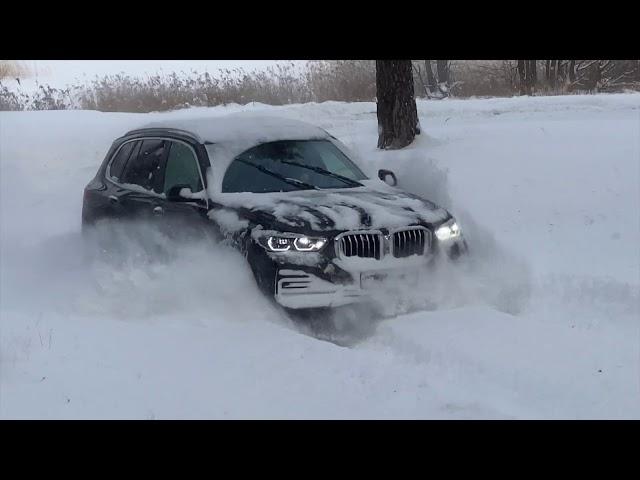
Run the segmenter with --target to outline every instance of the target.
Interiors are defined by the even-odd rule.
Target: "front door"
[[[174,140],[167,140],[168,153],[162,165],[160,178],[161,186],[161,191],[164,197],[156,212],[164,232],[172,238],[181,240],[192,239],[200,239],[204,236],[211,234],[213,223],[207,217],[208,203],[201,170],[193,147],[185,142]],[[182,191],[178,198],[174,197],[176,191]]]

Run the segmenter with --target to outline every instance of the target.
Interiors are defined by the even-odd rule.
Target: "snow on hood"
[[[279,222],[283,228],[322,231],[373,228],[392,228],[421,223],[439,223],[449,216],[448,212],[430,202],[388,186],[376,179],[363,181],[364,187],[348,189],[315,190],[274,193],[220,193],[222,180],[229,165],[239,154],[259,144],[280,140],[298,140],[327,139],[349,156],[348,148],[321,128],[302,121],[253,113],[238,113],[217,117],[174,119],[151,123],[142,128],[174,128],[188,131],[198,136],[201,142],[205,143],[211,164],[207,172],[207,194],[214,202],[235,208],[271,223]],[[226,213],[224,209],[212,215],[219,221],[223,220],[228,230],[245,226],[244,220]]]
[[[449,217],[449,212],[426,200],[391,187],[373,187],[374,181],[365,181],[363,187],[345,189],[311,190],[256,194],[252,193],[227,193],[215,195],[212,200],[225,206],[241,209],[255,221],[279,222],[283,229],[306,231],[328,231],[402,227],[418,223],[438,224]]]

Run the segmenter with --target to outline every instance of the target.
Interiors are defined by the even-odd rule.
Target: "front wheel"
[[[249,238],[246,242],[244,248],[244,255],[250,267],[257,285],[261,292],[266,296],[275,300],[276,287],[275,286],[277,268],[272,260],[268,256],[261,247],[257,245]]]

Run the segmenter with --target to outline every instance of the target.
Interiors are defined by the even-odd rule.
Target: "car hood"
[[[380,228],[394,228],[418,224],[428,225],[438,224],[447,219],[450,215],[446,210],[427,200],[391,187],[374,188],[366,186],[356,188],[325,190],[306,190],[278,193],[248,194],[224,194],[224,199],[213,199],[223,206],[232,208],[244,219],[268,229],[306,233],[311,231],[322,232]]]

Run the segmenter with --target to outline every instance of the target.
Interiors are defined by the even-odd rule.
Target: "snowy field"
[[[374,103],[330,103],[272,107],[260,105],[218,107],[159,114],[125,114],[82,111],[0,112],[0,418],[408,418],[478,419],[640,418],[640,94],[418,102],[423,133],[410,148],[395,152],[376,151],[377,127]],[[378,321],[361,314],[348,342],[333,343],[308,335],[259,295],[241,256],[215,244],[174,245],[176,256],[170,263],[137,261],[135,244],[121,265],[85,261],[80,233],[82,191],[115,137],[151,119],[253,110],[309,121],[325,128],[357,152],[361,165],[371,173],[384,166],[397,172],[400,186],[440,203],[457,215],[474,254],[464,271],[434,274],[433,287],[424,291],[432,306],[426,310],[401,313]],[[441,287],[455,284],[455,294]]]

